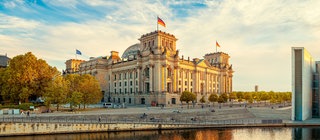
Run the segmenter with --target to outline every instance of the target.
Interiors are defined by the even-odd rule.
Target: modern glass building
[[[320,116],[319,111],[319,79],[320,61],[315,62],[309,52],[305,48],[301,47],[292,47],[292,120],[296,120],[301,121],[311,118],[315,118]]]

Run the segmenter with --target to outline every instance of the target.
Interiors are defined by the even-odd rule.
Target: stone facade
[[[110,56],[103,59],[98,59],[81,62],[79,72],[80,74],[89,73],[96,76],[104,88],[102,88],[105,95],[105,101],[117,104],[140,104],[155,105],[160,104],[164,105],[173,104],[180,104],[180,96],[182,92],[187,90],[197,94],[197,102],[203,95],[206,99],[211,93],[228,93],[232,92],[232,80],[233,74],[232,65],[229,64],[229,55],[222,52],[218,52],[206,54],[203,59],[195,58],[191,60],[188,56],[187,60],[183,56],[179,57],[179,52],[176,48],[176,42],[177,40],[174,35],[159,31],[155,31],[141,36],[140,43],[135,44],[126,49],[121,58],[119,56],[118,52],[112,50]]]

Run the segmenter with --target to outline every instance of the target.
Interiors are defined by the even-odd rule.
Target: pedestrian
[[[100,123],[101,121],[101,117],[100,115],[98,120],[99,120]]]
[[[30,116],[30,112],[28,110],[27,112],[27,116],[29,117]]]

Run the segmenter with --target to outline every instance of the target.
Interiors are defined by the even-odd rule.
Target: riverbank
[[[178,129],[211,128],[252,127],[273,127],[310,126],[319,125],[319,121],[308,123],[290,122],[290,109],[254,108],[235,107],[215,108],[214,113],[211,108],[199,108],[185,109],[176,107],[160,109],[162,108],[150,108],[136,107],[138,108],[114,109],[98,109],[82,112],[61,112],[38,114],[33,114],[29,117],[19,115],[3,116],[0,119],[0,136],[27,135],[48,134],[71,133],[102,132],[125,131],[155,130]]]
[[[172,124],[150,123],[98,123],[100,124],[94,123],[36,123],[0,123],[0,137],[7,136],[35,135],[58,134],[84,133],[101,132],[109,132],[132,131],[138,131],[161,130],[170,130],[193,129],[216,128],[240,128],[261,127],[299,127],[316,126],[320,126],[320,123],[314,124],[316,123],[292,123],[270,124],[195,124]]]

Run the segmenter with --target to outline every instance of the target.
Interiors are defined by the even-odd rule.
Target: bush
[[[29,110],[30,108],[30,106],[34,106],[33,103],[23,103],[19,105],[18,104],[18,108],[22,110]]]

